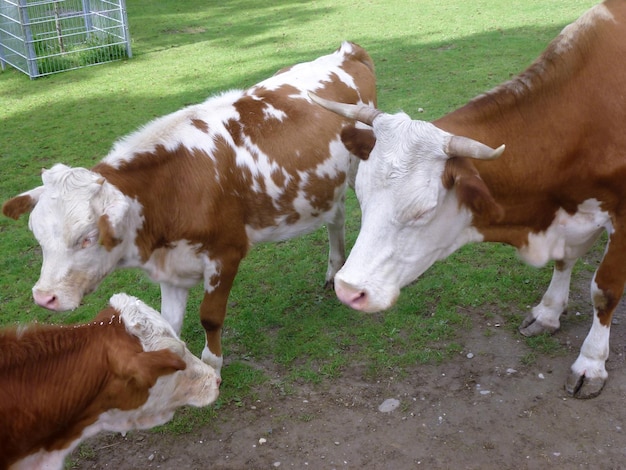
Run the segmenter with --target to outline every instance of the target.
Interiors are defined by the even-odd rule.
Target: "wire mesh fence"
[[[125,0],[0,0],[0,61],[3,71],[7,64],[29,75],[30,79],[55,73],[131,57],[130,38],[126,13]]]

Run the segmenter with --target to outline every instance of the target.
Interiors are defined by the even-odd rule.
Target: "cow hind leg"
[[[610,328],[612,315],[623,293],[626,280],[626,265],[623,261],[623,254],[626,250],[626,237],[622,237],[615,231],[610,237],[609,244],[607,250],[591,284],[591,296],[594,309],[594,314],[592,326],[582,345],[579,356],[572,366],[565,385],[566,392],[577,398],[592,398],[599,395],[608,377],[605,365],[609,355],[609,344]]]
[[[345,195],[337,205],[336,212],[332,222],[327,223],[327,230],[329,242],[329,250],[328,265],[325,280],[325,287],[333,289],[334,283],[334,279],[335,275],[341,268],[345,262]]]
[[[609,345],[610,325],[603,325],[596,311],[594,315],[592,327],[581,348],[579,356],[572,366],[566,381],[565,386],[567,393],[577,398],[594,398],[600,394],[608,377],[605,364],[609,351]]]

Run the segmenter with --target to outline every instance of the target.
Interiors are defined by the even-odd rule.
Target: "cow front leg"
[[[329,250],[328,263],[325,281],[325,288],[333,288],[335,275],[341,268],[345,262],[345,194],[341,201],[337,203],[335,215],[332,222],[327,223],[327,229],[329,244]]]
[[[218,379],[221,379],[221,370],[223,363],[221,340],[222,329],[226,313],[227,303],[231,288],[238,269],[239,263],[243,256],[234,254],[229,257],[222,254],[221,258],[215,261],[205,274],[205,293],[200,309],[201,324],[205,330],[206,338],[205,346],[201,356],[202,360],[215,369]]]
[[[161,315],[170,323],[176,334],[180,337],[183,322],[186,309],[188,294],[188,289],[186,288],[178,287],[168,283],[160,283],[161,293]]]
[[[601,263],[592,280],[590,292],[594,309],[594,314],[592,326],[582,345],[579,356],[572,366],[565,385],[566,392],[577,398],[592,398],[599,395],[606,382],[608,375],[605,366],[609,353],[609,344],[610,328],[612,315],[622,296],[626,279],[626,264],[623,260],[623,254],[626,249],[626,238],[620,235],[626,231],[626,224],[622,224],[610,235],[608,247]]]
[[[551,334],[557,331],[560,326],[560,317],[565,311],[568,304],[570,283],[572,271],[577,259],[566,259],[555,262],[552,279],[548,288],[539,304],[535,306],[522,322],[519,329],[520,333],[527,337],[534,336],[547,332]]]

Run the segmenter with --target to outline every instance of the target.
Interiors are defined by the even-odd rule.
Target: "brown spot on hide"
[[[229,245],[238,245],[243,257],[247,249],[247,237],[244,230],[241,203],[238,195],[248,190],[240,186],[244,181],[231,171],[236,167],[233,149],[221,139],[217,139],[216,155],[220,158],[214,159],[198,148],[188,149],[182,145],[170,151],[159,145],[153,152],[136,154],[132,160],[123,163],[118,170],[102,163],[93,168],[124,193],[139,201],[145,221],[136,238],[142,260],[146,261],[156,249],[171,247],[174,242],[184,240],[199,246],[199,251],[209,251],[220,245],[222,239],[227,239]],[[220,184],[216,183],[219,175]]]
[[[110,223],[108,214],[103,214],[98,220],[99,239],[99,243],[108,251],[110,251],[122,241],[119,239],[115,236],[114,230]]]
[[[200,130],[201,131],[208,134],[208,129],[209,131],[208,125],[206,122],[200,119],[192,119],[191,121],[193,126]]]
[[[286,178],[282,171],[275,169],[274,168],[271,172],[271,178],[275,185],[279,187],[283,187],[284,186],[286,182]]]
[[[319,176],[315,174],[310,174],[307,183],[304,188],[306,198],[310,203],[313,208],[321,212],[325,212],[331,209],[337,188],[344,184],[346,180],[346,173],[341,172],[333,176]]]

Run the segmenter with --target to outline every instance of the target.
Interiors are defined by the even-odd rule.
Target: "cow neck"
[[[561,208],[572,214],[584,200],[596,198],[602,202],[602,192],[595,184],[598,168],[597,142],[621,142],[620,146],[626,145],[626,138],[616,122],[625,122],[626,112],[620,111],[620,119],[610,122],[605,115],[613,106],[603,94],[604,87],[587,85],[600,82],[611,83],[610,88],[616,89],[618,81],[626,82],[626,67],[621,71],[608,69],[602,38],[595,40],[584,34],[574,39],[570,33],[567,51],[558,37],[548,48],[526,71],[508,82],[472,100],[468,104],[433,122],[438,127],[452,133],[473,138],[493,147],[506,144],[505,153],[497,160],[472,162],[497,202],[505,209],[505,217],[497,223],[481,221],[474,225],[491,241],[502,241],[517,245],[526,237],[514,235],[514,239],[507,239],[517,226],[522,233],[530,227],[533,232],[544,231],[552,222],[556,211]],[[584,139],[588,135],[595,136],[593,141]],[[604,204],[603,209],[611,209]]]
[[[68,413],[68,407],[77,400],[87,404],[101,391],[106,374],[99,373],[100,365],[106,363],[105,351],[102,347],[105,342],[104,337],[110,337],[118,327],[99,323],[82,325],[66,326],[29,326],[22,330],[3,332],[2,347],[3,352],[0,358],[1,383],[16,383],[16,377],[27,377],[28,380],[20,390],[23,399],[30,404],[36,405],[38,411],[29,416],[12,416],[12,419],[31,419],[40,413],[49,416],[62,417]],[[66,429],[63,436],[41,437],[50,441],[38,443],[47,447],[54,442],[56,447],[66,436],[69,441],[76,438],[72,430]],[[68,391],[66,395],[59,396],[46,395],[45,390],[55,388]],[[86,409],[75,409],[71,411],[76,416],[86,413]],[[92,422],[98,417],[96,412],[86,420]],[[4,414],[0,405],[0,417]]]

